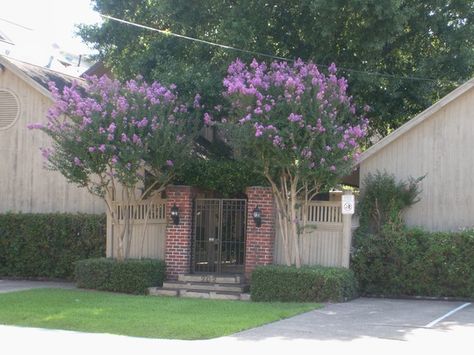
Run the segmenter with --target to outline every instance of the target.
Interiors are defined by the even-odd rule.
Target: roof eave
[[[20,70],[12,63],[6,58],[4,56],[0,56],[0,64],[2,64],[5,68],[9,70],[29,84],[50,100],[54,101],[52,94],[46,89],[41,85]]]
[[[362,153],[356,165],[357,167],[361,163],[387,146],[407,132],[420,124],[435,113],[443,108],[451,102],[469,90],[474,87],[474,77],[454,90],[413,118],[378,142]]]

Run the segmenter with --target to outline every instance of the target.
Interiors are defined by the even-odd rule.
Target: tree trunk
[[[300,243],[299,238],[298,227],[299,219],[297,215],[297,211],[296,207],[298,202],[297,197],[296,189],[297,179],[295,179],[290,182],[290,196],[289,200],[291,216],[290,220],[291,226],[291,237],[294,243],[295,261],[295,266],[299,269],[301,266],[301,262]]]

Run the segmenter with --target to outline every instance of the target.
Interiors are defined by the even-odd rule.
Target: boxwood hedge
[[[253,301],[262,301],[301,302],[324,302],[328,301],[339,302],[345,301],[357,297],[357,283],[353,273],[351,270],[340,268],[316,266],[300,268],[276,265],[257,267],[253,272],[251,278],[251,297]]]
[[[363,294],[369,295],[451,297],[474,298],[474,231],[450,232],[427,232],[420,229],[407,228],[400,230],[392,230],[385,228],[380,234],[357,234],[356,241],[356,250],[354,254],[351,267],[354,271],[359,282]]]
[[[105,229],[106,221],[105,215],[72,214],[35,214],[7,213],[0,215],[0,277],[40,278],[57,279],[72,279],[75,261],[86,258],[105,256],[106,233]]]
[[[165,277],[165,273],[166,269],[164,261],[152,259],[130,259],[120,262],[115,259],[105,258],[92,258],[76,262],[75,269],[75,280],[78,287],[83,288],[135,294],[146,294],[148,287],[161,286]]]

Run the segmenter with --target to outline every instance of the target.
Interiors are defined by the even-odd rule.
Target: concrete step
[[[219,292],[213,291],[197,290],[189,289],[187,290],[179,290],[179,297],[196,298],[212,299],[229,300],[250,300],[250,295],[245,293],[235,292]]]
[[[179,296],[179,290],[173,289],[166,289],[158,287],[151,287],[149,288],[148,289],[148,294],[152,296],[172,296],[176,297]]]
[[[163,288],[153,287],[149,289],[149,295],[156,296],[169,296],[191,298],[213,299],[228,300],[235,300],[250,301],[250,294],[241,292],[224,292],[212,291],[197,289],[171,289]]]
[[[225,275],[203,274],[182,274],[178,276],[178,281],[185,282],[217,283],[228,284],[232,283],[235,284],[241,284],[243,281],[243,275]]]
[[[248,286],[243,284],[229,283],[218,283],[196,282],[182,282],[179,281],[175,282],[163,282],[163,288],[170,289],[189,289],[210,291],[233,292],[238,292],[242,293],[248,290]]]

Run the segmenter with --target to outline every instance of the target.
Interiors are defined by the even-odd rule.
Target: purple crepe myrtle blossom
[[[142,141],[140,137],[136,134],[134,133],[132,137],[132,142],[137,145],[142,145]]]
[[[83,165],[81,161],[78,157],[74,157],[73,162],[76,166],[80,167],[84,166]]]
[[[96,151],[96,147],[90,146],[92,147],[88,147],[88,152],[90,153],[94,153]]]
[[[116,126],[115,122],[112,122],[107,129],[108,132],[112,134],[115,132],[117,126]]]
[[[201,102],[200,104],[201,96],[200,94],[196,94],[194,98],[193,107],[196,108],[201,108]]]
[[[207,126],[211,126],[215,124],[215,122],[214,122],[212,117],[209,113],[205,112],[207,113],[204,113],[204,117],[203,120],[205,125]]]
[[[173,167],[174,166],[174,162],[171,160],[166,160],[166,165],[169,167]]]
[[[98,149],[97,147],[98,151],[99,151],[103,153],[105,153],[106,149],[106,145],[104,144],[100,144],[102,145],[99,145]]]
[[[40,149],[42,156],[45,160],[48,160],[54,152],[55,151],[51,148],[47,148],[44,147],[40,148]]]
[[[294,114],[296,113],[292,113],[288,116],[288,120],[291,122],[300,122],[302,120],[303,116],[302,115]]]
[[[148,124],[148,120],[145,116],[143,119],[136,123],[137,128],[143,128],[147,126]]]
[[[44,128],[44,124],[40,123],[29,123],[31,124],[27,124],[27,128],[31,130],[32,129],[40,129]]]

